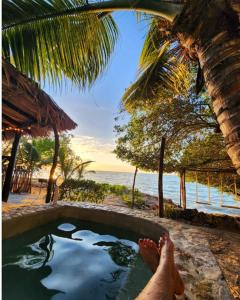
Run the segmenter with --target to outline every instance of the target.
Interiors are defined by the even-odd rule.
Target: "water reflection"
[[[61,290],[49,289],[44,285],[42,284],[42,280],[47,277],[52,273],[52,268],[47,263],[54,257],[53,245],[54,241],[52,235],[50,234],[43,237],[38,242],[17,249],[17,254],[8,256],[6,253],[3,253],[3,299],[13,300],[18,299],[51,299],[53,296],[62,292]]]
[[[44,235],[33,242],[24,244],[20,243],[15,248],[14,252],[10,251],[5,246],[3,272],[3,299],[9,300],[16,299],[32,300],[39,299],[43,300],[48,299],[82,299],[86,300],[105,299],[115,299],[126,282],[131,268],[134,266],[137,257],[138,247],[136,243],[132,241],[118,238],[112,235],[99,234],[90,230],[81,230],[68,226],[73,231],[68,231],[60,230],[65,227],[55,226],[50,233]]]
[[[44,240],[43,241],[39,243],[39,246],[46,254],[45,258],[43,262],[42,267],[44,267],[45,266],[47,262],[51,260],[54,254],[53,247],[53,242],[54,242],[53,238],[51,234],[47,235],[46,235]]]
[[[122,266],[129,267],[134,263],[136,256],[136,252],[130,246],[122,244],[121,242],[117,242],[107,250],[112,259],[117,265]]]

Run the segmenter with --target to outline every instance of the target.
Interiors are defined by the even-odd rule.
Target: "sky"
[[[119,28],[119,38],[113,54],[105,71],[90,90],[82,91],[77,87],[73,87],[69,83],[67,88],[63,88],[61,92],[47,85],[43,88],[57,103],[78,125],[76,130],[69,132],[75,136],[72,139],[72,148],[82,159],[95,161],[91,165],[91,169],[95,170],[110,171],[132,172],[135,168],[125,163],[116,158],[112,152],[115,146],[115,135],[113,131],[115,123],[114,119],[118,114],[120,106],[120,101],[125,89],[136,79],[138,62],[146,33],[147,25],[144,21],[138,22],[134,13],[130,12],[120,12],[112,14]]]

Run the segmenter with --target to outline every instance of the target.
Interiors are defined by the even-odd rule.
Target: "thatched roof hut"
[[[13,137],[13,133],[17,131],[34,137],[39,136],[47,136],[52,130],[53,125],[56,126],[57,131],[59,132],[76,128],[77,124],[54,102],[48,94],[41,90],[38,84],[28,78],[16,69],[15,67],[5,60],[2,60],[2,122],[3,138],[7,139]]]
[[[8,199],[9,193],[11,189],[12,178],[14,170],[17,151],[20,139],[22,135],[29,135],[33,137],[42,136],[47,136],[52,131],[54,132],[55,140],[55,147],[53,161],[49,177],[46,201],[47,202],[51,201],[54,180],[53,177],[57,164],[60,143],[59,142],[59,132],[74,129],[77,125],[51,98],[48,94],[41,90],[38,84],[30,79],[20,72],[6,60],[2,60],[2,134],[4,139],[9,139],[13,138],[13,144],[5,177],[2,193],[2,200],[6,202]]]

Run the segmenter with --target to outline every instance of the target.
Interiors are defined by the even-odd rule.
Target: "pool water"
[[[117,299],[121,300],[134,299],[152,275],[139,256],[137,241],[139,237],[132,233],[99,224],[89,223],[70,219],[66,219],[43,226],[3,242],[3,300],[10,300],[17,299],[26,300],[63,299],[80,300]]]

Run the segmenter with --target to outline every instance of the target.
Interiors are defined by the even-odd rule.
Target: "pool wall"
[[[2,238],[5,239],[9,238],[53,221],[63,218],[68,218],[68,217],[91,222],[100,223],[118,228],[124,230],[129,230],[145,237],[146,236],[157,241],[161,235],[168,231],[164,227],[151,221],[134,216],[121,213],[114,211],[108,211],[100,209],[76,207],[64,205],[59,207],[47,206],[48,209],[45,209],[23,215],[17,215],[14,217],[4,220],[2,225]]]

